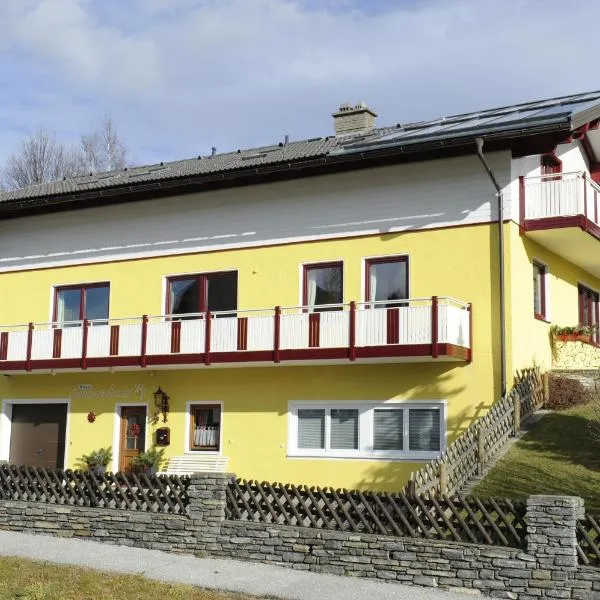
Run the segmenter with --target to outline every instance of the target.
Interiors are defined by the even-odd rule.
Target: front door
[[[67,404],[13,404],[12,409],[9,462],[13,464],[43,468],[63,468],[64,462],[67,408]]]
[[[119,460],[119,471],[127,471],[131,470],[132,460],[139,454],[145,451],[146,421],[146,408],[141,406],[136,406],[132,407],[123,407],[121,411],[120,453]]]

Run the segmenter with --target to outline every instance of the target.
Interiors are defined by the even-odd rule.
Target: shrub
[[[572,407],[586,404],[590,402],[592,398],[589,390],[577,379],[565,376],[549,374],[549,399],[545,407],[554,410],[564,410]]]

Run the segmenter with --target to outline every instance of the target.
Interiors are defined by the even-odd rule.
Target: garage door
[[[12,419],[9,461],[13,464],[49,468],[64,468],[64,457],[67,408],[66,404],[13,404],[12,409]]]

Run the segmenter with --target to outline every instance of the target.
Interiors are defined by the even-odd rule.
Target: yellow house
[[[398,490],[413,471],[437,455],[511,386],[512,372],[535,363],[549,369],[552,360],[551,325],[597,325],[600,283],[599,221],[600,93],[591,93],[411,124],[376,128],[374,112],[364,105],[344,105],[333,115],[335,135],[304,141],[284,141],[268,146],[77,178],[0,194],[0,460],[45,467],[77,467],[82,456],[102,447],[112,447],[111,470],[128,469],[136,455],[155,446],[164,450],[165,460],[184,456],[250,478],[335,486]]]

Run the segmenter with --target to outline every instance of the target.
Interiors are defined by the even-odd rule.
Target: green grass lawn
[[[533,494],[549,494],[576,495],[584,498],[586,509],[591,513],[600,515],[600,444],[593,442],[588,431],[588,423],[592,413],[592,408],[588,405],[547,415],[508,452],[474,490],[473,495],[515,498],[524,498]]]
[[[170,599],[193,600],[250,600],[250,597],[208,591],[188,586],[163,584],[139,576],[119,575],[77,567],[59,566],[54,564],[37,562],[21,559],[0,557],[0,600],[16,599],[25,600],[81,600],[85,599],[102,600],[161,600]]]

